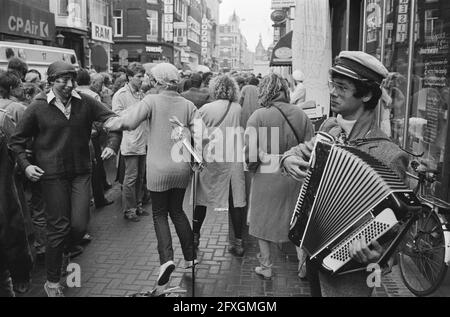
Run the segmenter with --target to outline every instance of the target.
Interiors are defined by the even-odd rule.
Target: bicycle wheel
[[[411,292],[417,296],[428,296],[435,292],[441,284],[444,279],[447,272],[447,266],[445,262],[445,241],[441,222],[438,216],[428,207],[424,206],[420,215],[416,222],[411,226],[404,239],[399,252],[399,266],[402,278],[405,285]]]

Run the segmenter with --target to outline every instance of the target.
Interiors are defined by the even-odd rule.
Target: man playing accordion
[[[345,51],[340,53],[330,71],[331,79],[329,83],[331,99],[331,109],[338,117],[329,119],[321,126],[320,131],[325,132],[345,143],[353,143],[360,150],[369,154],[383,163],[397,173],[400,178],[405,179],[405,173],[408,162],[408,156],[384,134],[378,126],[375,109],[382,95],[381,84],[389,73],[383,64],[374,57],[363,52],[355,51]],[[319,264],[309,260],[307,264],[308,278],[310,282],[313,296],[338,296],[342,297],[355,296],[369,296],[373,289],[368,286],[367,279],[369,273],[359,272],[336,276],[325,274],[318,270]],[[281,162],[284,171],[299,181],[303,181],[307,176],[309,161],[315,143],[314,139],[309,142],[301,144],[286,153]],[[350,254],[353,260],[363,264],[376,263],[381,257],[385,250],[379,243],[375,242],[369,247],[363,240],[352,242],[350,249]],[[366,142],[357,142],[363,140]]]

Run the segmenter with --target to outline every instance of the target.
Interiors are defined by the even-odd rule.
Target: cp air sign
[[[41,39],[41,40],[50,41],[54,39],[55,29],[55,19],[52,13],[24,5],[8,0],[1,0],[2,9],[0,11],[0,32],[23,37]]]

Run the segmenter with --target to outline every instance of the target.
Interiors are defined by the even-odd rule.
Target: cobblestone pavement
[[[240,259],[228,253],[228,213],[221,211],[208,211],[208,216],[203,226],[199,254],[200,264],[196,269],[195,289],[192,288],[192,271],[183,269],[184,261],[178,239],[172,225],[176,269],[172,276],[169,287],[180,287],[188,291],[184,296],[209,297],[306,297],[310,296],[308,283],[300,280],[297,276],[297,261],[295,249],[289,244],[271,247],[274,257],[274,277],[270,280],[262,280],[253,271],[258,262],[256,258],[257,246],[256,240],[250,237],[245,238],[246,255]],[[108,197],[115,199],[115,204],[104,209],[93,211],[89,232],[95,239],[87,246],[84,253],[73,261],[81,266],[81,288],[68,288],[65,295],[70,297],[125,296],[152,290],[157,278],[160,264],[157,249],[157,244],[151,216],[142,218],[140,223],[126,222],[122,216],[120,198],[120,186],[116,185],[113,190],[108,193]],[[381,297],[413,296],[403,285],[397,267],[392,273],[383,279],[383,287],[376,290],[376,296]],[[42,286],[45,281],[45,272],[43,263],[38,263],[34,272],[32,290],[25,296],[45,296]],[[443,296],[450,293],[445,285],[435,296]],[[185,203],[185,209],[191,217],[191,207]],[[151,213],[151,208],[147,205],[147,210]],[[450,285],[447,280],[446,285]]]

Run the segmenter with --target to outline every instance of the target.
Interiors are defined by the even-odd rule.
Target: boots
[[[241,257],[243,256],[245,251],[243,247],[243,240],[241,239],[235,239],[234,243],[230,245],[229,249],[229,253],[230,252],[239,257]]]

